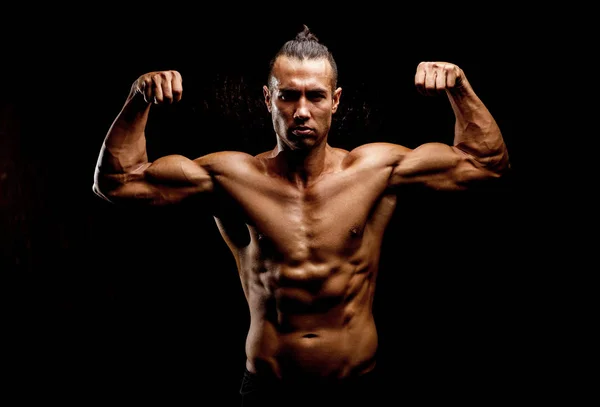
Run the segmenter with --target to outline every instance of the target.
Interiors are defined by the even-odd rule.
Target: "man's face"
[[[341,92],[341,87],[333,91],[332,86],[332,69],[327,59],[308,59],[302,60],[279,57],[275,63],[271,83],[263,89],[266,104],[271,115],[275,131],[280,141],[291,150],[309,148],[319,143],[326,138],[331,126],[332,116],[338,108]]]

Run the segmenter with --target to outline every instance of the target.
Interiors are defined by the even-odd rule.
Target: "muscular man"
[[[93,190],[101,197],[114,203],[133,202],[150,205],[174,204],[193,197],[208,201],[218,228],[234,256],[251,315],[246,344],[246,369],[241,390],[244,405],[293,402],[301,400],[315,402],[315,389],[328,393],[333,399],[320,394],[319,399],[347,403],[374,399],[370,389],[375,371],[378,336],[372,309],[383,235],[405,186],[417,184],[435,190],[464,190],[475,184],[503,176],[510,165],[502,134],[490,112],[474,92],[461,68],[449,62],[422,62],[416,67],[415,86],[424,94],[446,93],[456,118],[453,145],[426,143],[414,149],[391,143],[370,143],[348,151],[328,145],[332,116],[338,108],[343,90],[337,85],[337,64],[327,47],[306,27],[293,40],[287,41],[273,59],[263,94],[276,134],[275,148],[254,156],[241,152],[216,152],[193,159],[173,154],[149,162],[146,151],[145,127],[153,105],[177,103],[182,97],[182,77],[178,71],[149,72],[136,80],[123,107],[108,132],[98,159]],[[293,397],[282,398],[286,391],[295,392]]]

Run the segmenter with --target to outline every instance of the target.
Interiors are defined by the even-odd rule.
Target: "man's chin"
[[[295,143],[291,143],[292,150],[297,150],[301,151],[308,150],[312,149],[317,143],[315,139],[304,139],[296,141]]]
[[[304,137],[292,135],[286,140],[286,144],[293,150],[300,149],[305,149],[313,147],[316,143],[316,139],[312,137]]]

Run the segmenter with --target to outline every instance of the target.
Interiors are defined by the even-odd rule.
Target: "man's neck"
[[[305,150],[296,150],[284,149],[279,146],[275,147],[272,156],[275,160],[276,171],[298,187],[303,188],[309,186],[318,180],[324,172],[328,170],[330,166],[328,162],[330,147],[326,142]]]

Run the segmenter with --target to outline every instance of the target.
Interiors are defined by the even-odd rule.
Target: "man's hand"
[[[182,76],[178,71],[170,70],[165,71],[157,71],[147,73],[139,77],[133,85],[133,91],[142,95],[146,103],[163,104],[170,104],[180,101],[182,96]]]
[[[466,78],[462,70],[456,65],[446,62],[420,62],[415,75],[415,85],[420,93],[428,96],[437,94],[447,90],[451,91],[466,85]]]

